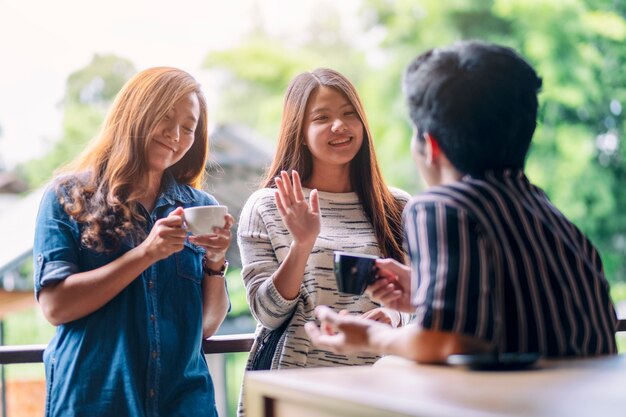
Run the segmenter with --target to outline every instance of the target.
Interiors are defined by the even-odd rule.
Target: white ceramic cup
[[[224,227],[226,221],[224,217],[228,212],[228,207],[221,205],[212,205],[210,206],[201,206],[185,208],[184,211],[184,221],[189,231],[195,235],[214,234],[214,227]]]

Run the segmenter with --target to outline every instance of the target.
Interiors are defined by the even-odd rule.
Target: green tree
[[[421,184],[408,152],[410,129],[400,89],[402,73],[407,64],[417,53],[462,39],[481,39],[511,46],[522,53],[536,67],[545,82],[540,98],[539,124],[527,165],[529,177],[546,190],[551,199],[588,235],[601,251],[609,280],[626,282],[626,216],[622,215],[626,208],[626,193],[621,185],[626,178],[625,151],[622,141],[626,121],[622,109],[626,100],[626,73],[623,69],[626,58],[626,3],[607,0],[455,0],[444,2],[437,0],[364,0],[361,16],[364,38],[382,38],[379,44],[360,52],[352,39],[342,39],[336,25],[325,29],[325,37],[312,36],[299,44],[287,39],[270,39],[261,33],[255,33],[251,41],[238,48],[209,55],[206,60],[207,67],[224,69],[228,98],[221,104],[218,119],[226,115],[249,124],[270,137],[275,137],[278,128],[283,93],[288,81],[295,73],[318,66],[331,66],[345,73],[359,89],[369,116],[373,135],[384,174],[389,182],[416,192]],[[305,27],[304,32],[321,33]]]
[[[626,56],[624,45],[626,38],[626,5],[622,2],[595,0],[571,0],[556,2],[545,0],[486,0],[480,1],[460,0],[441,2],[434,0],[410,1],[368,0],[366,5],[369,31],[384,28],[385,36],[381,46],[388,54],[398,57],[402,63],[392,71],[399,74],[408,61],[419,52],[460,39],[481,39],[508,45],[519,51],[534,64],[545,82],[540,98],[540,120],[526,168],[531,179],[543,187],[554,202],[594,241],[601,251],[609,280],[626,281],[626,217],[622,215],[626,206],[626,192],[621,185],[625,179],[624,160],[625,152],[621,142],[625,127],[622,106],[626,101],[626,74],[623,70]],[[393,87],[397,80],[392,80],[382,91]]]
[[[379,159],[385,175],[391,184],[411,189],[417,188],[418,180],[410,158],[405,157],[410,132],[402,103],[396,102],[400,89],[400,76],[385,66],[372,70],[369,66],[365,52],[354,47],[349,39],[342,38],[336,27],[326,28],[326,35],[321,40],[315,37],[303,43],[296,43],[288,39],[273,39],[262,33],[256,33],[240,46],[229,50],[209,53],[204,62],[205,67],[214,71],[221,80],[221,101],[213,117],[220,123],[236,122],[245,123],[269,138],[276,138],[279,127],[284,93],[291,79],[299,73],[319,67],[328,67],[339,71],[347,76],[355,85],[359,91],[367,112]],[[389,84],[389,79],[396,80],[392,88],[380,88]]]
[[[107,108],[123,85],[136,71],[133,65],[129,60],[112,55],[95,55],[90,63],[85,67],[71,74],[66,83],[66,92],[63,102],[63,136],[46,155],[38,159],[31,160],[17,168],[25,176],[31,187],[37,187],[49,180],[54,170],[67,163],[82,151],[87,143],[94,137],[104,118]]]

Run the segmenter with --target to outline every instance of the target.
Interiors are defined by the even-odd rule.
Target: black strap
[[[279,328],[272,330],[267,330],[262,336],[259,342],[258,347],[254,353],[254,356],[250,362],[249,370],[270,370],[275,353],[279,342],[283,334],[287,328],[292,318],[288,318]]]

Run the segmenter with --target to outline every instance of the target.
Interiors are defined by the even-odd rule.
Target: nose
[[[179,142],[180,133],[179,131],[180,129],[178,125],[174,123],[168,125],[166,125],[164,129],[164,136],[169,139],[175,142]]]
[[[331,128],[333,132],[341,132],[345,130],[347,130],[347,126],[341,118],[336,118],[333,122]]]

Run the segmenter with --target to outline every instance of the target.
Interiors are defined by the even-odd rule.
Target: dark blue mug
[[[342,293],[356,295],[362,295],[368,285],[376,280],[376,269],[375,262],[378,257],[376,256],[358,253],[342,252],[335,251],[334,254],[334,271],[338,289]]]

